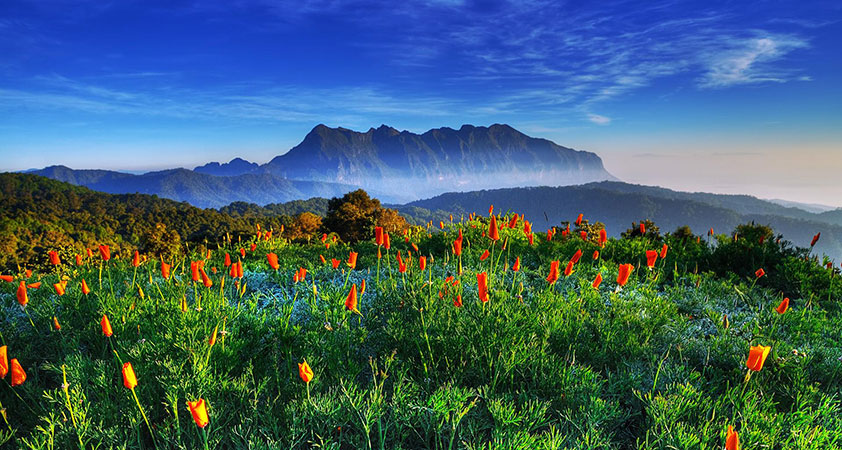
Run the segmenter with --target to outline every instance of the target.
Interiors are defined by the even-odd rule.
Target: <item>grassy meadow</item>
[[[155,256],[61,247],[39,265],[6,274],[0,286],[0,360],[3,448],[48,449],[233,449],[315,448],[338,449],[695,449],[842,449],[842,322],[840,270],[804,248],[793,247],[764,226],[745,225],[728,234],[661,233],[650,223],[603,242],[598,229],[584,223],[551,231],[533,231],[514,213],[498,213],[382,235],[372,227],[369,239],[349,244],[331,234],[306,242],[289,242],[282,233],[255,232],[249,241],[209,243],[168,261]]]

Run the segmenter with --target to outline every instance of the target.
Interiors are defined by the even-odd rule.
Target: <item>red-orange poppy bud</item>
[[[390,249],[390,236],[388,233],[384,233],[384,240],[383,247],[388,250]]]
[[[337,269],[339,266],[340,262],[338,259],[332,258],[331,261],[332,267],[333,269]]]
[[[31,289],[36,290],[40,288],[42,284],[40,281],[38,282],[27,284],[27,289]]]
[[[643,235],[647,232],[646,231],[645,225],[642,220],[639,225],[639,230],[641,235]]]
[[[351,269],[355,269],[357,261],[358,253],[356,252],[349,252],[349,254],[348,259],[346,263]]]
[[[482,254],[480,257],[480,261],[482,261],[486,260],[489,256],[490,255],[489,250],[486,249]]]
[[[456,298],[454,300],[454,306],[458,307],[462,307],[463,306],[461,294],[457,294]]]
[[[353,284],[351,289],[346,299],[345,304],[346,309],[350,311],[355,313],[360,314],[358,309],[357,289],[357,285]]]
[[[519,256],[517,256],[515,262],[512,267],[512,269],[514,272],[518,272],[520,268],[520,265],[521,261]]]
[[[224,266],[226,267],[230,267],[232,263],[229,253],[226,253],[224,257]]]
[[[83,279],[81,283],[81,289],[84,295],[90,294],[91,290],[88,286],[85,280]]]
[[[771,349],[771,346],[751,346],[749,355],[747,360],[746,365],[750,370],[756,372],[761,370],[768,355]]]
[[[105,336],[110,337],[114,334],[113,333],[112,327],[110,321],[107,316],[107,315],[104,314],[101,320],[101,325],[102,331]]]
[[[217,340],[218,330],[218,324],[214,329],[212,335],[208,338],[208,343],[210,347],[214,346]]]
[[[197,399],[199,400],[193,401],[187,401],[189,411],[190,411],[195,423],[199,428],[203,428],[208,425],[209,419],[206,407],[206,401],[202,398]]]
[[[2,345],[4,346],[0,346],[0,379],[4,379],[7,374],[9,369],[9,365],[7,355],[8,350],[6,345]]]
[[[607,233],[605,229],[600,229],[599,232],[598,244],[600,247],[604,247],[604,246],[607,241]]]
[[[277,270],[279,269],[279,265],[278,258],[277,254],[273,253],[269,253],[268,255],[267,253],[267,259],[269,264],[272,269]]]
[[[628,281],[632,271],[634,270],[634,266],[631,264],[623,264],[619,266],[617,282],[619,286],[624,286]]]
[[[487,272],[477,273],[478,289],[478,293],[479,299],[483,302],[488,302],[489,298],[487,282]]]
[[[0,275],[0,280],[10,283],[14,281],[14,277],[10,275]]]
[[[161,264],[161,274],[164,279],[169,279],[170,275],[171,268],[171,264],[166,263],[162,259]]]
[[[572,274],[574,265],[573,261],[569,261],[565,268],[564,274],[565,276],[569,276]]]
[[[109,261],[111,257],[109,246],[105,245],[100,245],[99,247],[99,251],[103,261]]]
[[[577,218],[575,222],[574,222],[576,226],[582,225],[581,224],[583,219],[583,214],[580,213]]]
[[[489,224],[487,236],[493,241],[496,241],[500,239],[499,232],[497,225],[496,216],[492,215]]]
[[[65,287],[63,283],[59,282],[54,284],[54,289],[57,295],[61,296],[65,294]]]
[[[600,272],[596,277],[592,285],[595,289],[598,289],[603,279],[603,278]]]
[[[132,261],[132,266],[134,267],[138,267],[140,264],[140,259],[139,252],[136,250],[134,253]]]
[[[726,437],[725,450],[740,450],[739,438],[738,434],[731,425],[729,425],[726,433]]]
[[[789,298],[785,297],[781,302],[776,309],[776,313],[783,314],[788,310],[789,306]]]
[[[366,289],[366,281],[364,278],[361,282],[359,295],[361,296],[365,293]]]
[[[299,280],[303,282],[305,280],[307,273],[307,269],[303,267],[300,267],[298,271],[299,279]]]
[[[426,257],[424,256],[420,256],[419,259],[419,268],[422,272],[425,270],[426,266]]]
[[[559,278],[559,267],[560,261],[556,260],[551,262],[551,266],[550,271],[546,279],[547,283],[554,284]]]
[[[199,269],[201,276],[203,285],[208,288],[212,287],[213,284],[211,279],[210,278],[206,273],[203,268]]]
[[[61,330],[61,326],[56,316],[54,316],[53,319],[53,328],[57,331]]]
[[[382,246],[384,242],[383,228],[382,226],[378,226],[374,228],[375,234],[375,244],[378,246]]]
[[[305,359],[304,362],[299,364],[299,377],[306,383],[310,383],[314,376],[314,373]]]
[[[59,256],[56,251],[49,251],[48,254],[50,263],[53,265],[59,265],[61,264]]]
[[[650,269],[654,268],[656,260],[657,260],[658,256],[658,252],[654,250],[646,250],[647,267]]]
[[[667,244],[663,244],[662,248],[659,255],[660,258],[663,259],[666,257],[668,250],[668,246]]]
[[[765,275],[765,273],[764,269],[760,268],[755,273],[756,277],[759,278]]]
[[[570,262],[571,262],[574,264],[578,263],[583,253],[581,249],[578,249],[571,258]]]
[[[128,389],[134,389],[137,385],[137,379],[134,371],[132,366],[130,362],[125,362],[123,365],[122,370],[124,386]]]
[[[810,246],[813,247],[817,243],[820,238],[821,234],[821,232],[820,232],[813,236]]]
[[[27,306],[28,301],[28,297],[27,290],[25,282],[21,280],[17,289],[16,293],[16,297],[19,304],[23,307]]]
[[[11,382],[11,386],[17,386],[23,384],[26,380],[27,376],[24,370],[16,358],[15,358],[10,361]]]

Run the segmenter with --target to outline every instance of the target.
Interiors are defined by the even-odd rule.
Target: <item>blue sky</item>
[[[131,1],[5,0],[0,8],[0,170],[17,170],[60,163],[76,168],[151,170],[243,157],[261,164],[293,147],[317,123],[363,130],[383,124],[418,132],[443,126],[510,124],[528,134],[548,138],[566,146],[599,153],[609,171],[626,181],[690,190],[739,193],[842,205],[842,56],[842,6],[836,1],[689,2],[619,1],[579,2],[525,0],[510,2],[443,0],[370,1],[238,0],[219,2]]]

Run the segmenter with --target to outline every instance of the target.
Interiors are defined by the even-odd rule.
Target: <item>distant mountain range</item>
[[[214,207],[218,208],[235,201],[244,200],[260,204],[284,202],[313,197],[327,197],[340,196],[356,187],[342,184],[312,181],[290,180],[267,173],[251,173],[234,176],[215,176],[184,169],[175,169],[148,173],[137,175],[111,171],[97,170],[75,170],[62,166],[52,166],[44,169],[33,171],[29,173],[112,194],[124,194],[133,193],[150,194],[178,201],[183,201],[202,208]]]
[[[730,233],[739,224],[751,222],[768,225],[798,246],[808,247],[811,239],[818,231],[822,234],[815,250],[832,256],[838,261],[842,260],[842,209],[815,214],[798,208],[787,207],[745,195],[728,195],[680,192],[658,187],[636,185],[619,182],[597,182],[577,186],[555,187],[534,187],[486,190],[463,193],[449,193],[403,205],[391,205],[404,214],[420,221],[433,220],[447,220],[450,213],[456,215],[487,211],[489,205],[493,204],[496,212],[509,210],[524,213],[536,231],[559,225],[563,221],[573,221],[580,212],[588,219],[605,223],[609,235],[616,236],[641,220],[652,219],[663,232],[670,232],[683,225],[688,225],[697,234],[704,234],[712,227],[716,233]]]
[[[420,134],[397,130],[385,125],[362,132],[319,125],[313,128],[297,146],[261,166],[238,157],[227,163],[212,162],[190,170],[176,169],[137,175],[101,170],[75,170],[59,165],[29,172],[110,193],[148,193],[205,207],[218,207],[237,201],[260,203],[283,202],[298,198],[336,194],[349,187],[362,187],[385,201],[406,202],[447,192],[507,187],[547,185],[556,186],[617,179],[606,171],[601,160],[596,154],[562,147],[548,140],[530,137],[507,125],[496,124],[489,127],[463,126],[459,129],[439,128]]]

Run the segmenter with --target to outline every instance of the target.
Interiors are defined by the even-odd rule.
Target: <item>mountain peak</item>
[[[258,168],[258,164],[250,162],[238,157],[235,157],[227,163],[221,164],[217,162],[211,162],[193,169],[194,172],[217,176],[236,176],[252,172]]]

